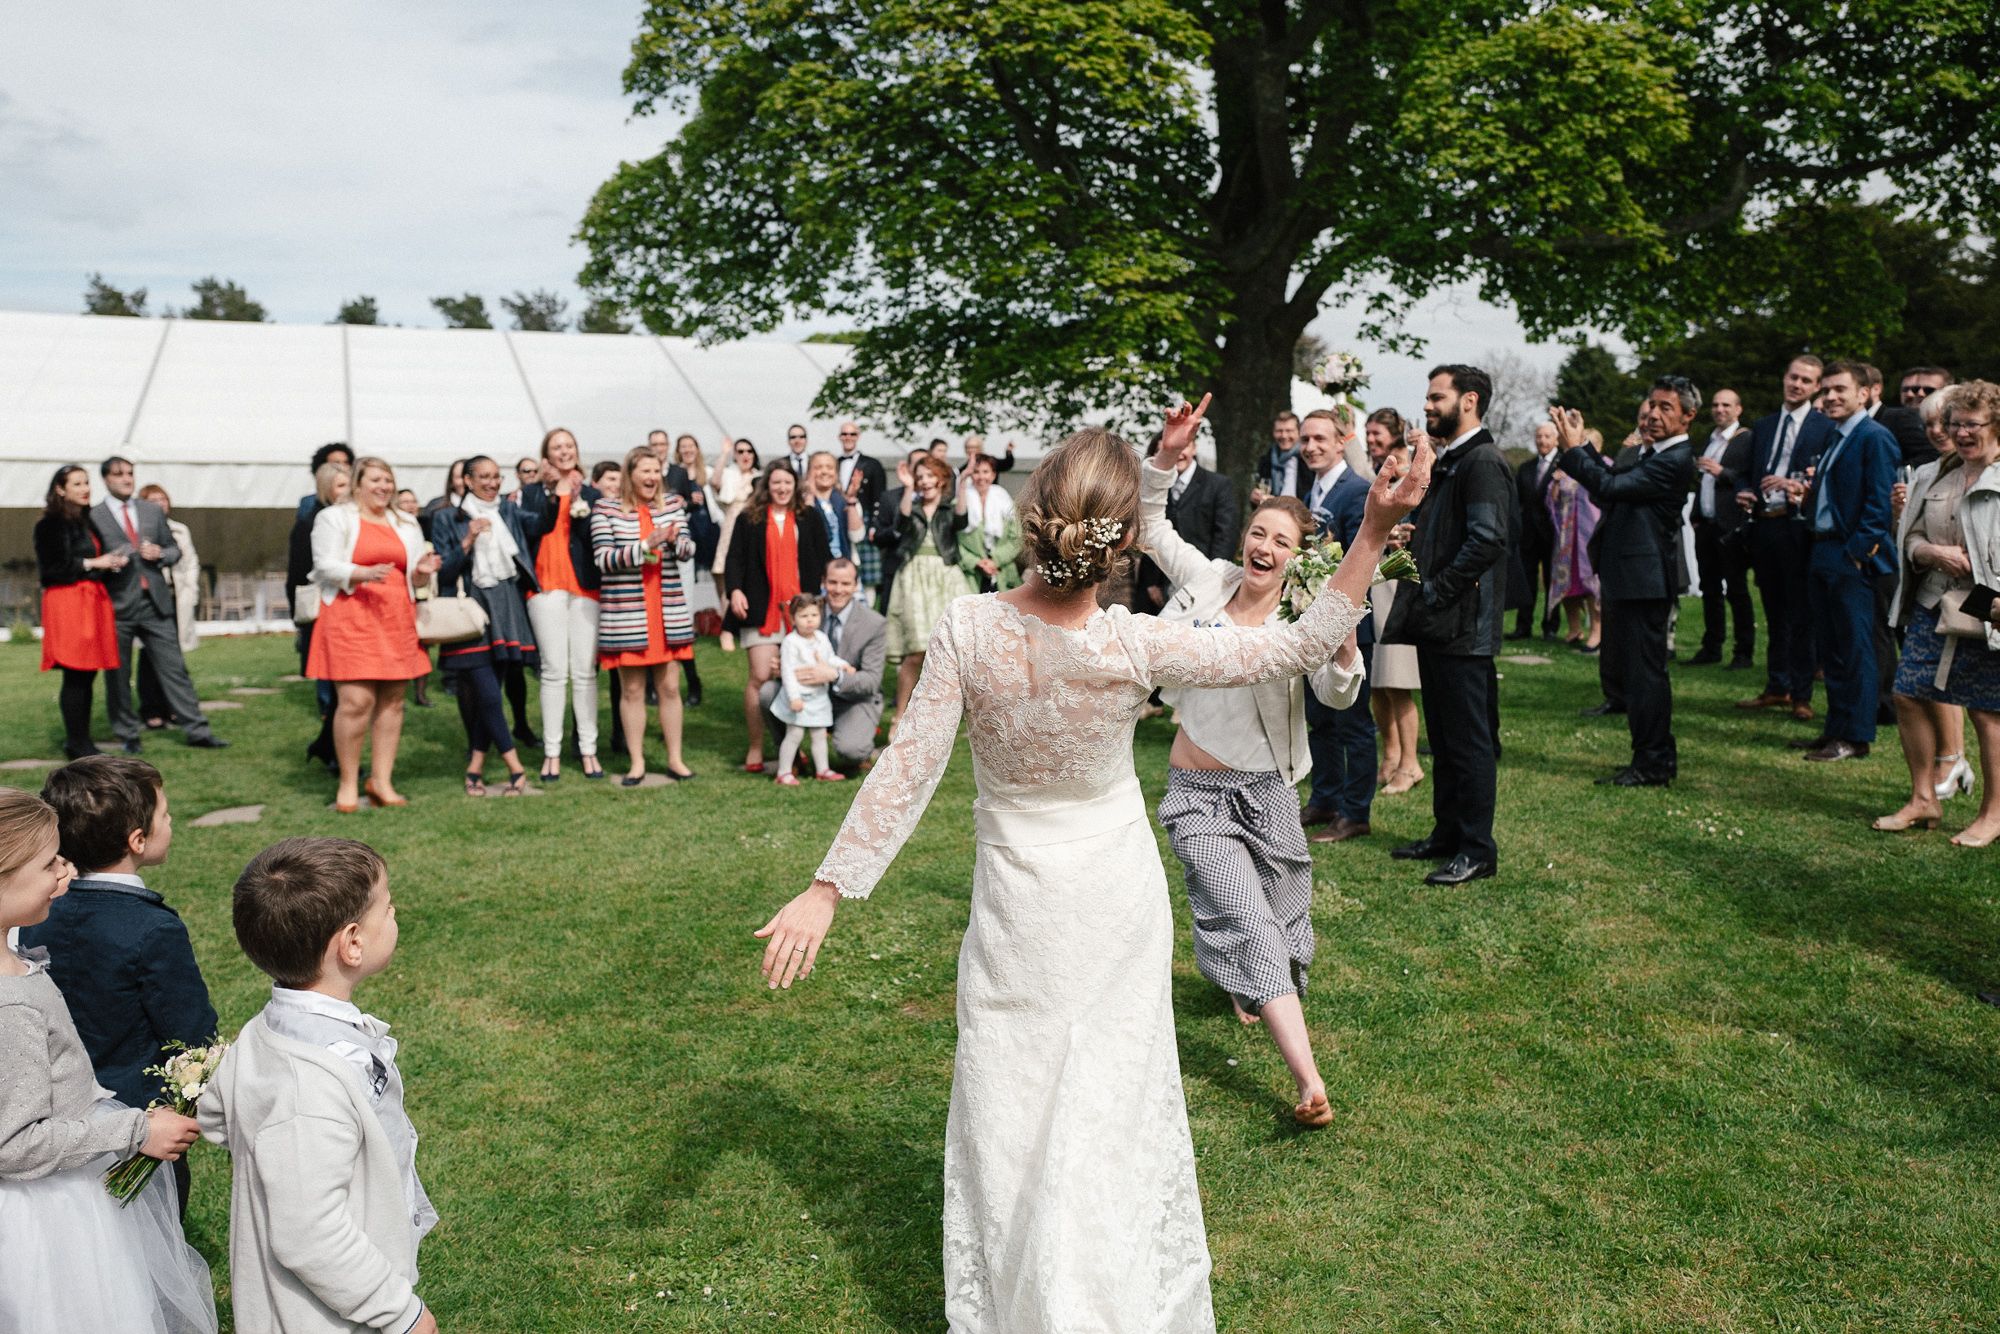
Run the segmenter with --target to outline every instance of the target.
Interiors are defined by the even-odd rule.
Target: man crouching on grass
[[[387,1025],[356,1008],[351,998],[357,984],[387,968],[399,937],[384,861],[371,846],[349,839],[291,838],[268,847],[249,863],[233,889],[233,918],[239,943],[252,962],[273,979],[272,999],[232,1043],[198,1109],[204,1137],[228,1147],[233,1157],[230,1263],[236,1326],[244,1334],[302,1334],[369,1328],[393,1334],[435,1334],[438,1324],[416,1292],[418,1244],[438,1219],[415,1172],[416,1134],[404,1110],[403,1087]]]

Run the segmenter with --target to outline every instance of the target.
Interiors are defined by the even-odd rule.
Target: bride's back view
[[[1308,672],[1327,661],[1359,620],[1367,578],[1322,597],[1298,624],[1266,629],[1198,628],[1096,607],[1091,596],[1138,529],[1138,455],[1115,435],[1093,430],[1069,438],[1043,461],[1020,502],[1024,541],[1037,569],[1021,590],[959,599],[936,630],[914,696],[809,890],[772,921],[765,969],[776,985],[811,960],[831,915],[830,891],[861,898],[876,884],[919,818],[948,762],[962,717],[968,726],[978,791],[971,909],[957,976],[959,1040],[946,1139],[944,1243],[945,1306],[953,1334],[1066,1334],[1088,1330],[1198,1334],[1213,1329],[1206,1248],[1179,1071],[1171,1005],[1172,923],[1164,871],[1132,762],[1132,732],[1154,686],[1228,686]],[[1351,556],[1371,571],[1395,509],[1378,503],[1372,550],[1366,529]],[[1182,410],[1168,427],[1193,431],[1200,414]]]

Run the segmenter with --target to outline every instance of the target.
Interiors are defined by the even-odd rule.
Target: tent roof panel
[[[30,457],[63,459],[110,452],[122,444],[165,328],[159,321],[128,318],[97,318],[29,313],[0,315],[0,443],[11,453],[34,449]]]
[[[216,462],[293,462],[303,438],[320,442],[342,438],[346,432],[340,328],[332,326],[271,326],[233,322],[176,320],[169,327],[151,383],[143,398],[131,441],[148,458]]]
[[[538,442],[542,429],[505,334],[496,330],[427,330],[353,326],[348,329],[354,443],[359,450],[394,460],[434,465],[474,453],[511,450],[516,442]]]

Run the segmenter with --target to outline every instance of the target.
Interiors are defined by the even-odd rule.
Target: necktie
[[[1177,503],[1185,492],[1191,471],[1178,473],[1170,488],[1170,502]]]
[[[829,642],[836,655],[839,650],[843,621],[843,617],[839,612],[829,616],[828,631]]]
[[[1792,436],[1794,428],[1794,418],[1788,413],[1782,422],[1776,458],[1772,472],[1779,476],[1789,476],[1789,467]]]
[[[133,518],[130,501],[124,501],[119,507],[125,532],[134,549],[135,559],[140,541]],[[147,590],[150,586],[142,565],[140,571],[140,579],[142,590]]]

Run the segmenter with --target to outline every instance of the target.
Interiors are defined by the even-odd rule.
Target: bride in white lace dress
[[[1024,539],[1037,567],[1019,590],[957,599],[936,631],[911,701],[810,887],[765,926],[764,974],[776,988],[809,974],[840,897],[866,897],[921,817],[966,720],[978,793],[971,907],[957,981],[958,1044],[946,1135],[943,1239],[946,1316],[954,1334],[1207,1334],[1213,1330],[1207,1249],[1179,1071],[1171,999],[1172,929],[1168,885],[1131,756],[1134,725],[1154,686],[1234,686],[1310,672],[1331,657],[1366,610],[1366,589],[1390,527],[1419,500],[1430,466],[1425,452],[1404,480],[1378,478],[1361,533],[1330,589],[1297,624],[1259,628],[1196,628],[1095,606],[1094,591],[1137,534],[1141,468],[1135,450],[1108,431],[1085,430],[1042,460],[1019,503]],[[1170,439],[1197,430],[1202,412],[1184,405],[1167,418]]]

